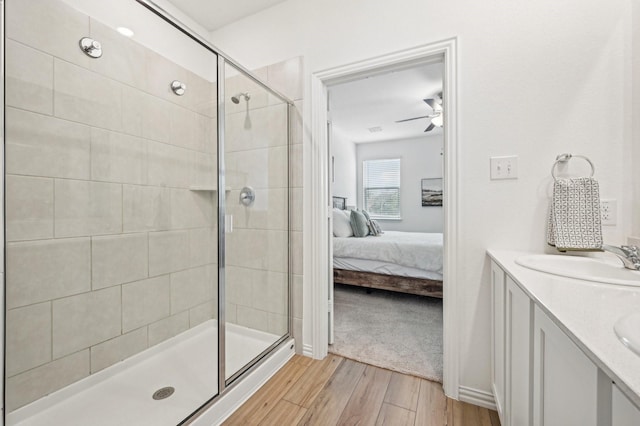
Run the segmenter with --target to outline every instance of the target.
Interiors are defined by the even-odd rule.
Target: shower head
[[[242,97],[244,97],[245,101],[249,101],[250,100],[250,96],[248,92],[242,92],[244,93],[239,93],[234,96],[231,97],[231,101],[236,104],[239,104],[241,96]]]

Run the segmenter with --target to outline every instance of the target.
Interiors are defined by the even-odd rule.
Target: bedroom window
[[[378,219],[401,219],[400,212],[400,159],[384,159],[382,160],[369,160],[363,161],[363,187],[364,209],[368,211],[371,217]]]

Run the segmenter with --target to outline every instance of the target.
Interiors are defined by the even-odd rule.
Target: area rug
[[[441,299],[376,290],[372,290],[370,295],[365,288],[340,285],[336,284],[334,295],[334,344],[329,346],[329,352],[365,363],[434,381],[442,382],[442,341],[443,327]]]

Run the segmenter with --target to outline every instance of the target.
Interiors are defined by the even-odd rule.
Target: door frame
[[[444,135],[443,201],[444,219],[444,253],[443,278],[446,283],[443,289],[443,345],[444,357],[443,386],[447,396],[458,399],[459,377],[459,354],[461,330],[458,318],[460,311],[457,295],[458,237],[459,233],[459,192],[457,92],[457,37],[447,39],[315,72],[311,76],[311,137],[308,160],[310,174],[309,197],[310,213],[307,217],[309,222],[308,267],[308,291],[304,292],[305,306],[310,308],[305,314],[304,329],[310,331],[311,339],[305,339],[304,353],[320,360],[328,354],[328,288],[330,264],[328,231],[332,210],[330,203],[328,178],[329,162],[327,144],[327,86],[360,78],[364,76],[395,69],[402,69],[418,64],[430,62],[437,58],[443,61]]]

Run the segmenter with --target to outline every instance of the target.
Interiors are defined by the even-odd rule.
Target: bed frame
[[[405,293],[439,298],[443,298],[443,282],[440,280],[436,280],[388,275],[367,272],[355,271],[333,268],[334,283],[338,283],[357,286]]]

